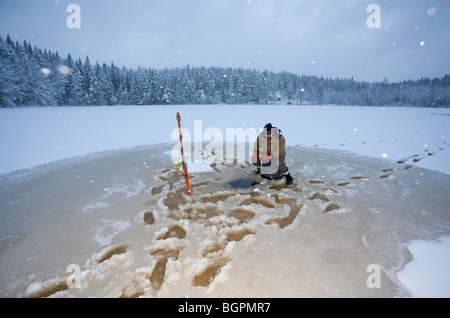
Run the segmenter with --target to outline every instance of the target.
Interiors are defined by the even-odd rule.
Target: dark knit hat
[[[269,123],[265,125],[264,128],[264,129],[266,133],[266,135],[270,135],[272,133],[271,131],[273,127],[271,123]]]

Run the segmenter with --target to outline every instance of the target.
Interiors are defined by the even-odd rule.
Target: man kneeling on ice
[[[254,146],[254,151],[252,159],[254,165],[257,166],[257,174],[261,174],[262,177],[271,180],[278,180],[284,177],[286,178],[286,184],[290,186],[293,182],[293,179],[285,162],[286,153],[285,146],[285,139],[280,129],[273,127],[271,123],[268,123],[264,128],[263,132],[258,137]]]

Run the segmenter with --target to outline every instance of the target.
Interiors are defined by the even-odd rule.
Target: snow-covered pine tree
[[[8,34],[5,40],[0,37],[0,107],[8,107],[70,105],[137,105],[205,103],[212,104],[224,103],[235,104],[285,102],[298,103],[301,88],[301,104],[312,104],[360,105],[442,107],[450,107],[450,75],[432,79],[425,77],[418,80],[408,80],[396,83],[385,81],[371,83],[356,81],[352,78],[336,79],[302,75],[285,72],[277,73],[240,68],[206,67],[188,67],[160,70],[139,67],[137,70],[123,68],[119,69],[113,62],[109,65],[97,62],[93,67],[88,57],[82,62],[80,58],[74,60],[70,54],[63,61],[57,52],[43,51],[27,42],[13,42]]]

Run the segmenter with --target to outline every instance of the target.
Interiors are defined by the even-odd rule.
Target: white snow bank
[[[401,280],[404,285],[409,288],[415,297],[438,298],[450,298],[450,276],[447,271],[450,267],[450,237],[444,237],[439,241],[427,241],[417,240],[409,244],[408,248],[413,255],[413,261],[407,264],[404,270],[397,273],[397,277]]]

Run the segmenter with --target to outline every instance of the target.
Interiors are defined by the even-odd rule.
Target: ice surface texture
[[[331,297],[377,297],[410,296],[410,291],[397,279],[396,274],[411,258],[406,244],[415,239],[433,239],[450,233],[449,201],[450,177],[441,173],[395,162],[365,157],[341,151],[302,147],[288,147],[288,163],[295,179],[294,186],[287,187],[283,180],[276,182],[261,179],[244,163],[227,163],[215,158],[212,170],[191,174],[192,196],[187,196],[183,177],[180,171],[173,169],[167,152],[172,145],[157,145],[92,155],[63,161],[53,165],[39,167],[25,174],[4,176],[1,180],[2,188],[0,206],[2,224],[1,257],[1,292],[3,296],[24,297]],[[381,267],[381,289],[369,289],[365,283],[369,275],[366,270],[371,263]],[[81,269],[81,288],[68,288],[66,267],[77,263]],[[233,188],[230,183],[243,179],[256,180],[252,187]]]

